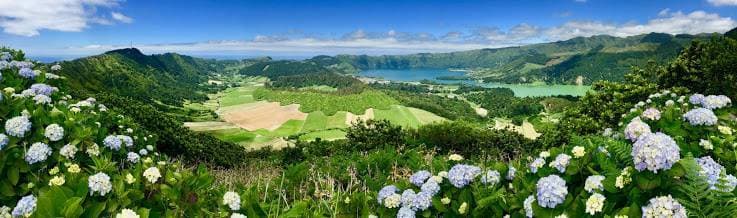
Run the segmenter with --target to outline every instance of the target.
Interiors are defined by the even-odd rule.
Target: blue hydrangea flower
[[[37,83],[30,86],[29,90],[31,90],[37,95],[42,95],[51,96],[56,90],[57,89],[46,84],[41,83]]]
[[[649,125],[643,122],[642,121],[639,117],[636,117],[626,126],[624,131],[625,135],[625,138],[631,141],[636,141],[639,136],[645,133],[650,133],[651,131]]]
[[[8,52],[0,52],[0,60],[5,61],[6,61],[6,62],[11,60],[12,59],[12,55]]]
[[[721,165],[716,162],[709,156],[699,158],[695,160],[701,168],[699,172],[700,175],[706,178],[707,183],[709,183],[712,187],[718,183],[721,173],[725,168]]]
[[[523,204],[524,205],[525,215],[528,218],[532,218],[534,215],[534,211],[532,207],[533,202],[534,204],[535,199],[534,195],[529,195],[525,200]]]
[[[424,192],[429,193],[434,196],[435,195],[440,191],[440,187],[438,183],[434,180],[432,179],[428,179],[421,187],[421,192]]]
[[[727,176],[723,177],[724,184],[723,185],[724,187],[718,190],[725,192],[730,192],[734,191],[735,187],[737,187],[737,177],[736,177],[732,175],[725,175]]]
[[[550,175],[542,178],[538,181],[536,186],[537,190],[537,199],[538,203],[541,207],[550,208],[554,208],[558,205],[564,202],[565,198],[568,193],[566,184],[565,180],[556,175]]]
[[[403,191],[401,197],[401,205],[404,207],[410,207],[416,196],[416,194],[413,190],[409,189],[407,189]]]
[[[389,185],[384,187],[378,192],[377,199],[379,204],[381,204],[385,198],[397,193],[399,190],[396,186],[392,185]]]
[[[694,94],[689,97],[689,102],[692,104],[696,105],[700,105],[705,97],[704,95],[700,94],[696,93],[698,94]]]
[[[124,143],[126,147],[132,147],[134,145],[133,140],[130,136],[124,135],[118,135],[118,138]]]
[[[9,141],[9,137],[7,135],[3,134],[0,133],[0,150],[1,150],[7,145]]]
[[[416,211],[423,211],[430,207],[432,202],[432,194],[426,192],[420,191],[422,192],[417,193],[413,199],[411,203],[411,208],[415,210]]]
[[[702,125],[709,126],[716,125],[718,119],[712,110],[704,108],[697,108],[689,111],[683,115],[683,118],[691,124],[691,125],[696,126]]]
[[[570,163],[571,156],[563,153],[562,153],[558,155],[554,161],[550,162],[549,166],[557,169],[559,172],[564,173],[565,173],[567,167]]]
[[[15,207],[12,212],[12,216],[15,217],[27,217],[31,215],[32,215],[36,208],[36,197],[32,195],[28,195],[20,199]]]
[[[431,177],[432,175],[429,171],[423,170],[422,170],[414,173],[409,179],[411,183],[419,187],[423,185],[427,179]]]
[[[28,117],[26,116],[16,116],[6,121],[5,126],[6,133],[11,136],[18,137],[24,137],[25,133],[31,130],[32,124]]]
[[[107,147],[114,150],[119,150],[121,146],[122,142],[120,138],[117,136],[113,135],[109,135],[103,140],[103,144]]]
[[[134,152],[129,152],[127,155],[127,160],[132,163],[137,163],[140,158],[140,155]]]
[[[539,157],[535,159],[529,164],[530,172],[535,173],[537,173],[538,169],[544,166],[546,163],[545,159]]]
[[[717,109],[725,107],[730,104],[731,104],[731,99],[728,97],[724,95],[710,95],[705,97],[701,100],[701,104],[704,108],[711,109]]]
[[[25,157],[26,162],[30,163],[28,164],[33,164],[39,162],[44,161],[52,154],[52,150],[51,149],[47,144],[40,142],[35,142],[37,143],[33,143],[27,151]]]
[[[649,204],[643,207],[642,208],[642,217],[662,217],[683,218],[687,218],[687,213],[685,208],[677,201],[669,195],[667,196],[656,197],[649,200]]]
[[[481,178],[481,183],[486,185],[493,186],[500,182],[501,178],[500,179],[500,174],[498,171],[494,170],[488,170]]]
[[[415,218],[415,211],[413,210],[409,207],[404,207],[404,206],[400,208],[397,214],[397,218]]]
[[[18,74],[22,77],[29,79],[32,79],[36,77],[36,72],[29,68],[25,68],[25,67],[20,69]]]
[[[671,168],[673,164],[679,160],[680,158],[679,148],[675,141],[669,136],[660,132],[656,133],[647,133],[642,135],[634,144],[632,150],[632,154],[635,167],[638,171],[649,170],[656,173],[660,170],[666,170]]]
[[[479,167],[474,166],[470,165],[458,164],[451,168],[451,169],[448,173],[448,178],[451,184],[458,188],[461,188],[469,184],[473,179],[480,174],[481,170]]]

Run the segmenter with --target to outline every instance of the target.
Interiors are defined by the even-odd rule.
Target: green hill
[[[157,101],[172,105],[180,105],[186,100],[197,100],[206,99],[205,93],[197,92],[205,89],[200,85],[207,81],[209,74],[218,70],[218,63],[212,60],[203,59],[172,53],[153,55],[145,55],[135,48],[130,48],[110,51],[103,54],[59,63],[62,67],[60,74],[69,78],[69,85],[75,90],[95,93],[102,92],[108,92],[129,97],[146,102]]]
[[[604,35],[588,37],[579,37],[563,41],[535,44],[525,46],[475,50],[444,53],[423,53],[407,55],[388,55],[378,56],[356,55],[337,55],[335,59],[349,64],[359,69],[400,69],[423,68],[461,68],[473,70],[472,76],[490,81],[505,82],[512,83],[542,81],[553,83],[576,83],[577,79],[588,84],[598,80],[622,81],[625,73],[629,71],[631,66],[642,66],[650,60],[661,62],[672,59],[685,47],[692,41],[698,39],[708,39],[711,35],[673,35],[661,33],[651,33],[642,35],[626,37],[616,37]]]

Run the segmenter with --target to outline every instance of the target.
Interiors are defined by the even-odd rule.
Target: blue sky
[[[225,0],[211,1],[163,0],[70,0],[66,1],[48,0],[0,0],[0,44],[25,50],[32,56],[75,56],[101,53],[107,50],[133,45],[148,53],[177,52],[196,55],[291,56],[307,56],[319,54],[400,54],[422,52],[439,52],[512,46],[569,39],[573,37],[606,34],[623,37],[655,31],[675,34],[682,33],[724,32],[737,26],[737,0],[714,0],[670,1],[658,0],[628,1],[591,0],[449,1],[376,1],[247,1]]]

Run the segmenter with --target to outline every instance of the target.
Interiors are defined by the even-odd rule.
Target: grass
[[[338,90],[339,89],[330,86],[322,85],[314,85],[312,86],[311,86],[299,88],[301,90],[312,90],[328,92],[334,92]]]
[[[404,127],[417,127],[421,125],[420,121],[416,118],[412,112],[406,107],[398,105],[392,105],[389,110],[374,110],[374,119],[384,119],[388,120],[394,124],[400,125]]]
[[[343,131],[338,129],[332,129],[330,130],[325,130],[313,132],[308,133],[301,136],[300,137],[301,140],[310,141],[312,141],[318,138],[322,139],[323,140],[332,140],[345,138],[346,132]]]
[[[249,86],[239,87],[227,89],[220,98],[220,107],[224,107],[254,102],[253,92],[257,89],[257,87]]]
[[[431,123],[436,122],[444,121],[446,119],[433,113],[423,110],[416,108],[408,107],[409,110],[422,125]]]
[[[232,128],[230,129],[226,129],[210,131],[206,131],[212,134],[216,137],[220,139],[225,141],[230,142],[241,144],[242,143],[253,142],[257,136],[256,134],[240,128]]]
[[[382,92],[373,90],[367,90],[357,94],[335,94],[329,93],[301,92],[272,90],[263,88],[259,88],[253,92],[253,96],[257,99],[275,102],[279,102],[283,105],[294,104],[301,104],[300,111],[307,113],[317,111],[321,111],[327,115],[332,115],[340,111],[347,111],[356,114],[363,114],[367,108],[384,109],[389,109],[391,105],[398,104],[396,100],[387,95]]]

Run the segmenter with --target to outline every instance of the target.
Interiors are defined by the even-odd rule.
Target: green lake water
[[[509,88],[514,91],[515,95],[519,97],[542,96],[564,95],[581,96],[590,90],[590,86],[566,85],[530,84],[514,84],[492,83],[484,83],[473,80],[438,80],[437,77],[458,76],[464,76],[465,72],[450,71],[446,69],[406,69],[398,70],[376,69],[374,70],[366,70],[359,73],[360,76],[382,78],[387,80],[408,82],[424,80],[431,80],[439,83],[452,84],[460,83],[477,85],[485,87],[500,87]]]

